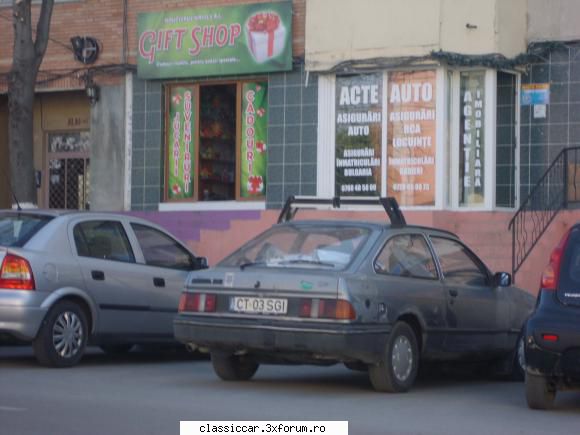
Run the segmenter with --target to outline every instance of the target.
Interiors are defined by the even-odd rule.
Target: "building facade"
[[[562,149],[580,144],[580,77],[579,36],[571,17],[580,12],[573,0],[560,0],[548,9],[542,0],[370,0],[218,1],[56,0],[50,42],[39,78],[35,108],[35,165],[37,169],[40,207],[122,210],[143,216],[166,227],[213,263],[274,222],[288,195],[345,196],[349,197],[394,196],[402,206],[409,222],[440,227],[458,233],[495,271],[512,269],[512,241],[508,223]],[[561,211],[519,271],[517,283],[534,293],[549,250],[564,228],[576,219],[576,211]],[[11,54],[8,44],[0,48],[0,153],[7,155],[7,80]],[[326,213],[341,218],[383,219],[385,213],[372,209]],[[0,205],[10,205],[9,187],[0,177]],[[85,49],[79,61],[70,42],[74,37]],[[11,26],[1,26],[0,39],[11,39]],[[0,15],[9,20],[10,8],[0,6]],[[0,171],[7,172],[7,159],[1,159]]]

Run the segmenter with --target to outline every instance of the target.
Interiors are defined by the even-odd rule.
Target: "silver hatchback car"
[[[177,313],[179,298],[189,271],[207,267],[206,259],[195,255],[166,231],[152,223],[132,216],[107,213],[29,210],[25,211],[0,211],[0,337],[7,336],[32,343],[36,357],[41,364],[56,367],[74,366],[82,357],[87,343],[98,345],[107,352],[116,353],[128,351],[134,344],[173,342],[173,316]]]

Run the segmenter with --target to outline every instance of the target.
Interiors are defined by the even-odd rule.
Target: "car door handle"
[[[94,280],[98,281],[102,281],[105,279],[105,275],[103,271],[94,270],[90,272],[93,279]]]
[[[156,287],[165,287],[165,281],[163,278],[155,277],[153,278],[153,282],[155,286]]]
[[[450,289],[449,292],[450,296],[455,298],[456,297],[458,296],[458,291],[455,289]]]

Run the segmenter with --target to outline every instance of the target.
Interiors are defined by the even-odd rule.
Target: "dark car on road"
[[[405,392],[414,384],[420,360],[465,360],[486,361],[509,373],[523,374],[517,352],[522,326],[533,307],[533,298],[527,293],[511,286],[511,276],[506,273],[493,274],[475,254],[452,233],[437,229],[408,225],[393,198],[378,199],[390,216],[391,224],[341,220],[291,220],[298,207],[310,207],[323,201],[307,198],[290,198],[282,212],[278,224],[247,243],[213,268],[190,274],[174,325],[176,338],[181,342],[209,350],[216,375],[225,380],[248,380],[253,376],[261,363],[285,363],[330,364],[341,362],[350,368],[368,370],[373,387],[378,391]],[[361,201],[335,199],[326,201],[337,206]]]
[[[558,390],[580,389],[580,224],[576,224],[566,233],[551,254],[549,263],[543,273],[535,311],[526,324],[525,354],[526,362],[526,396],[529,407],[533,409],[547,409],[552,407]]]
[[[7,337],[32,343],[37,359],[44,365],[59,367],[71,366],[79,362],[88,343],[101,346],[104,351],[111,353],[127,352],[136,343],[175,343],[173,335],[173,320],[186,277],[190,271],[205,266],[205,258],[197,257],[165,230],[148,221],[127,215],[107,213],[42,210],[0,211],[0,338]]]

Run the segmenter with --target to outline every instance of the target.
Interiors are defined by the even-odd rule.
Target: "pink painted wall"
[[[512,237],[507,225],[514,212],[463,212],[441,211],[406,211],[405,216],[409,224],[431,226],[454,232],[477,254],[483,259],[491,270],[511,272],[512,250]],[[228,220],[229,224],[218,228],[197,228],[195,232],[191,230],[192,237],[187,237],[187,230],[180,232],[180,236],[193,249],[196,254],[208,257],[209,264],[213,265],[247,241],[268,228],[277,221],[279,210],[266,210],[251,216],[238,217],[234,214]],[[536,295],[541,274],[547,262],[552,249],[571,225],[580,220],[580,210],[576,211],[562,211],[552,223],[518,273],[516,285]],[[384,212],[338,211],[310,211],[304,210],[297,215],[298,219],[318,218],[348,220],[364,220],[384,222],[386,218]],[[155,221],[164,225],[164,213],[156,212]]]

